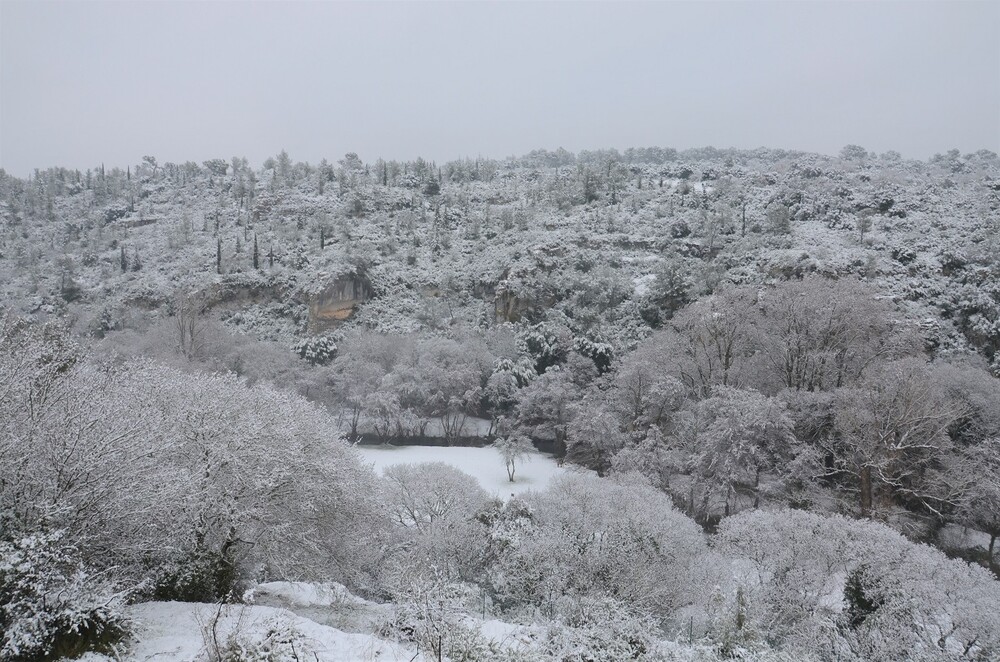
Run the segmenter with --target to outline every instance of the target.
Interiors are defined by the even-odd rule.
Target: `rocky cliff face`
[[[364,275],[348,274],[334,279],[328,286],[309,298],[309,332],[315,334],[336,328],[340,323],[350,318],[358,307],[373,296],[370,282]]]

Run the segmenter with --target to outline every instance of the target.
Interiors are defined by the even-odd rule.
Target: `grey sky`
[[[441,161],[462,156],[504,156],[542,147],[580,149],[639,146],[781,147],[835,153],[847,142],[921,158],[952,148],[1000,150],[1000,2],[796,3],[410,3],[377,4],[293,3],[0,2],[0,166],[17,175],[52,165],[80,168],[133,164],[149,153],[163,162],[246,156],[255,164],[285,148],[295,160],[336,159],[353,150],[364,159],[424,157]]]

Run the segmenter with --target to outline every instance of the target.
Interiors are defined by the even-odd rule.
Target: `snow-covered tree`
[[[961,407],[949,399],[932,378],[924,361],[913,358],[872,366],[858,386],[842,389],[838,394],[836,425],[838,433],[830,450],[835,468],[856,478],[861,516],[869,517],[876,509],[883,511],[894,502],[908,502],[938,515],[943,506],[955,500],[958,496],[940,477],[939,467],[953,447],[947,432],[962,415]]]
[[[504,462],[508,477],[509,482],[514,482],[517,462],[534,450],[533,446],[529,438],[518,434],[513,434],[497,438],[492,445],[501,456]]]
[[[948,558],[937,550],[911,542],[881,524],[790,510],[746,512],[724,520],[713,543],[719,551],[734,559],[734,582],[727,597],[731,601],[743,595],[743,627],[749,637],[758,637],[776,647],[847,659],[925,659],[929,660],[990,659],[1000,647],[1000,616],[988,606],[1000,598],[1000,586],[984,569]]]

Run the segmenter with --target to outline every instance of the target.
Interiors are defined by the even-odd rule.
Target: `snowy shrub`
[[[647,615],[634,613],[627,605],[613,599],[603,598],[583,598],[571,601],[561,610],[565,615],[547,629],[541,648],[545,654],[563,662],[592,662],[661,659],[656,650],[658,643],[654,635],[659,631],[654,619]]]
[[[396,535],[404,547],[401,554],[394,559],[403,574],[441,574],[451,579],[469,579],[478,571],[479,551],[482,542],[474,517],[489,497],[474,478],[443,462],[387,466],[384,474],[384,500],[390,518],[396,526]]]
[[[170,559],[161,565],[154,581],[152,596],[155,600],[193,602],[213,602],[219,599],[230,601],[235,600],[242,588],[240,575],[234,563],[223,554],[215,550],[195,549],[184,556]]]
[[[115,591],[110,581],[95,574],[82,563],[77,549],[63,541],[63,532],[35,533],[0,542],[0,659],[16,662],[55,660],[64,657],[75,657],[87,651],[114,653],[117,645],[129,633],[129,624],[122,611],[124,597]]]
[[[610,370],[614,359],[614,349],[610,344],[602,342],[590,340],[586,338],[577,338],[574,342],[574,350],[583,356],[592,359],[600,375]]]
[[[321,336],[312,336],[302,339],[291,348],[298,356],[313,365],[327,365],[337,357],[338,346],[333,337],[326,335]]]
[[[526,507],[484,513],[480,518],[488,527],[487,575],[491,591],[502,607],[520,611],[537,610],[550,617],[559,616],[563,596],[608,597],[665,618],[692,599],[691,571],[694,563],[707,549],[703,534],[695,523],[675,510],[668,496],[646,485],[641,477],[629,474],[618,482],[590,476],[567,475],[554,481],[547,491],[528,495]]]
[[[432,572],[427,576],[406,578],[396,589],[397,595],[392,616],[380,625],[380,634],[415,643],[419,650],[429,655],[431,659],[465,660],[470,661],[487,659],[498,650],[483,635],[475,625],[468,622],[468,611],[475,606],[481,595],[480,590],[471,585],[448,581],[443,573]]]
[[[247,610],[243,607],[231,607],[219,604],[207,619],[198,618],[203,643],[198,662],[297,662],[309,652],[305,638],[294,625],[281,616],[270,617],[265,623],[249,623],[246,619]],[[233,609],[239,609],[234,620],[232,613]]]
[[[523,331],[519,338],[526,351],[535,361],[535,369],[538,374],[543,374],[548,368],[564,362],[570,349],[572,339],[568,329],[557,327],[552,327],[544,323],[540,323]]]

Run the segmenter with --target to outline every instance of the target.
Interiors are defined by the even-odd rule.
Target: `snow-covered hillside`
[[[229,662],[360,660],[924,660],[994,660],[1000,653],[1000,549],[1000,160],[993,152],[947,153],[919,163],[849,145],[838,157],[779,150],[660,149],[533,152],[520,158],[366,163],[352,153],[335,163],[296,163],[284,152],[255,168],[244,159],[162,164],[151,155],[135,166],[77,172],[54,167],[22,180],[0,172],[0,659],[23,662],[86,655],[118,659]]]

